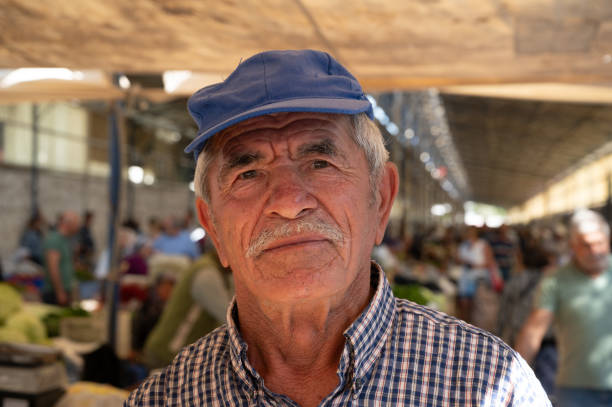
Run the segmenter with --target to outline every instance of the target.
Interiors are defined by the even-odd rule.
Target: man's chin
[[[305,269],[298,269],[291,272],[282,277],[278,276],[267,280],[259,285],[260,296],[266,296],[268,300],[279,303],[294,303],[320,299],[330,295],[336,282],[331,276]]]
[[[326,256],[310,259],[281,259],[270,257],[268,258],[262,257],[257,263],[261,278],[261,289],[266,291],[268,296],[281,298],[286,297],[290,299],[320,297],[331,288],[338,284],[338,280],[344,280],[345,274],[336,262],[337,258]]]
[[[607,259],[604,261],[596,261],[590,262],[582,267],[585,272],[590,275],[596,275],[601,273],[607,270],[609,266]]]

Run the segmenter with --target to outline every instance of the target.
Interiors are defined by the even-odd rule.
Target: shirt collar
[[[229,337],[231,363],[234,370],[243,382],[245,384],[250,387],[253,385],[253,381],[256,381],[259,377],[248,361],[247,354],[248,345],[243,340],[239,331],[238,324],[238,310],[235,295],[231,302],[226,315]]]
[[[371,284],[376,287],[375,294],[367,307],[344,332],[346,342],[337,374],[346,379],[346,374],[352,372],[351,379],[359,381],[363,381],[380,355],[385,342],[391,330],[395,313],[395,300],[384,273],[378,264],[371,262]],[[261,380],[259,376],[251,366],[247,358],[247,345],[242,338],[238,328],[238,314],[235,296],[230,304],[226,317],[229,335],[231,362],[235,371],[244,382],[252,385],[254,380]]]
[[[341,360],[340,367],[350,367],[353,373],[353,379],[357,379],[363,382],[370,372],[373,365],[380,356],[382,349],[391,330],[395,314],[395,300],[384,273],[378,264],[372,261],[371,276],[371,284],[376,286],[376,291],[369,305],[351,325],[343,332],[346,339],[345,349]]]

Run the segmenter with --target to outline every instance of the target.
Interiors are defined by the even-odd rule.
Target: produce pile
[[[32,307],[26,306],[18,290],[6,283],[0,283],[0,342],[26,343],[47,345],[45,344],[50,344],[49,337],[59,336],[60,322],[63,317],[74,316],[88,316],[89,313],[79,308],[62,308],[51,306],[42,306],[37,310]]]
[[[446,299],[443,294],[434,292],[431,290],[419,284],[393,284],[392,289],[395,297],[409,300],[415,303],[429,307],[437,310],[446,311]]]

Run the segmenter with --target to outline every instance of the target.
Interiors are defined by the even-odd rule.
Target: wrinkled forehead
[[[608,240],[608,237],[604,231],[600,228],[595,228],[588,230],[580,231],[575,234],[577,240],[584,243],[591,244],[603,242]]]
[[[298,142],[303,138],[305,142],[307,137],[317,136],[334,139],[349,136],[353,130],[349,115],[305,112],[278,113],[252,118],[239,123],[221,132],[213,137],[207,149],[212,158],[227,152],[244,143],[269,140],[277,137],[290,136]]]

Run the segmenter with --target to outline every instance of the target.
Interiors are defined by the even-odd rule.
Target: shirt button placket
[[[359,378],[355,379],[353,387],[353,393],[352,395],[353,399],[357,399],[359,397],[359,393],[361,389],[362,385],[362,382]]]
[[[247,394],[247,397],[249,401],[249,406],[253,406],[253,407],[258,405],[257,394],[257,390],[253,388],[247,388],[246,385],[244,390],[245,390]]]
[[[257,396],[257,392],[253,390],[249,394],[250,401],[249,399],[249,405],[250,407],[254,407],[259,406],[258,398]]]

